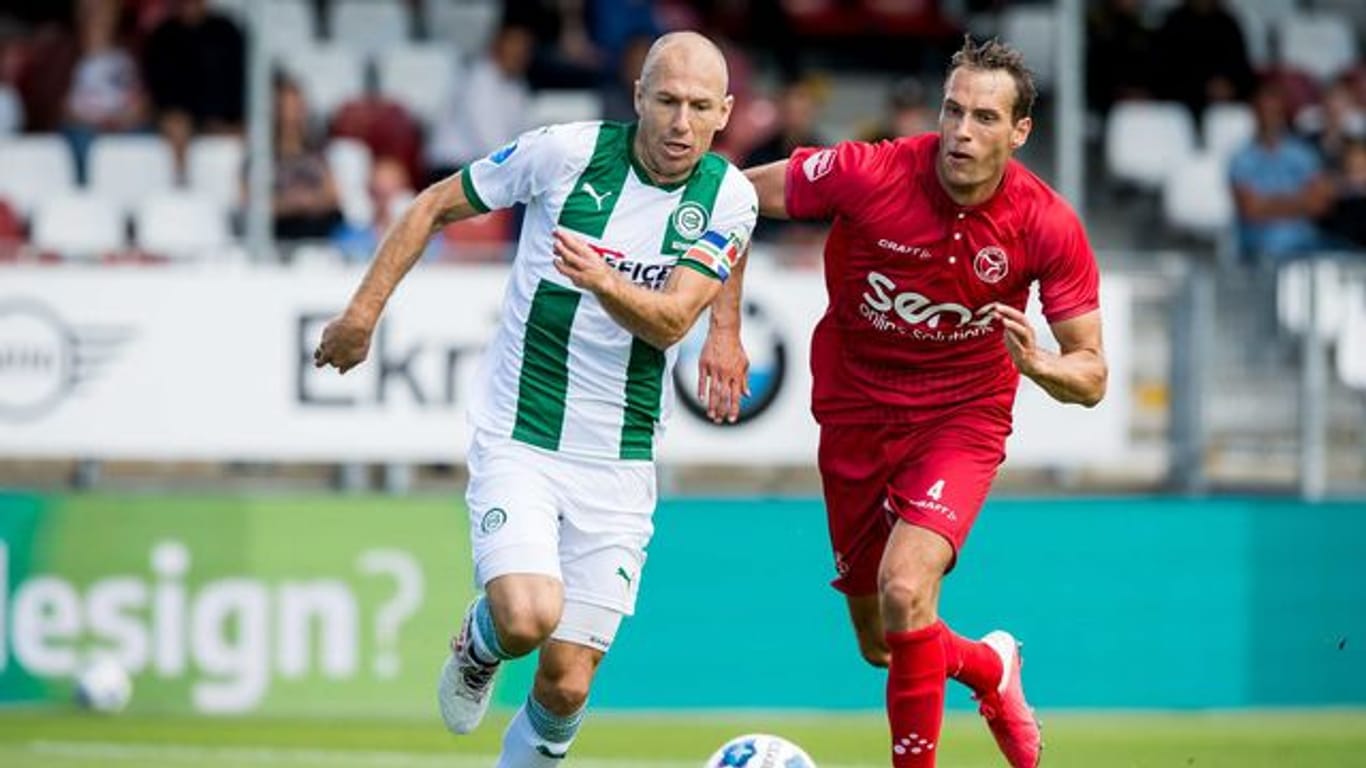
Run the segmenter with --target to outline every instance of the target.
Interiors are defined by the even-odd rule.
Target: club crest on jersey
[[[835,149],[825,149],[810,155],[803,163],[802,168],[809,182],[814,182],[825,176],[832,170],[835,158]]]
[[[987,246],[978,251],[974,259],[974,270],[978,278],[984,282],[990,284],[998,283],[1009,274],[1009,262],[1004,250],[996,246]]]
[[[695,201],[686,201],[677,208],[672,215],[672,223],[674,228],[681,237],[691,241],[700,237],[705,233],[708,222],[708,213],[705,207]]]

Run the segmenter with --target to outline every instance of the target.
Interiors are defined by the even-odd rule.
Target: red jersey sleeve
[[[831,219],[848,211],[850,205],[857,205],[874,179],[881,159],[883,145],[846,141],[831,147],[804,147],[794,150],[789,160],[785,186],[785,204],[788,215],[795,219]]]
[[[1039,293],[1046,319],[1051,323],[1061,322],[1099,308],[1099,274],[1095,257],[1083,227],[1075,212],[1058,200],[1042,212],[1036,224],[1035,240],[1037,257],[1040,265],[1038,269]]]

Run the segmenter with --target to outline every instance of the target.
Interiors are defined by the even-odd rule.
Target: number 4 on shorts
[[[941,478],[931,485],[926,492],[927,496],[937,501],[941,500],[945,484],[945,480]]]

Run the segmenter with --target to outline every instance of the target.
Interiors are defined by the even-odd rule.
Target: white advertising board
[[[469,432],[464,413],[469,383],[498,316],[506,273],[503,267],[422,267],[400,287],[375,338],[368,362],[344,376],[312,368],[311,354],[325,321],[341,308],[361,275],[356,269],[15,267],[0,270],[0,457],[193,460],[445,462],[462,460]],[[688,406],[695,397],[695,356],[705,324],[685,344],[676,380],[680,405],[662,444],[663,462],[790,465],[814,462],[818,431],[809,413],[809,335],[825,306],[824,284],[818,272],[766,269],[755,263],[746,279],[746,344],[752,360],[753,399],[741,424],[715,427]],[[1027,382],[1021,387],[1010,465],[1092,465],[1122,462],[1129,445],[1129,301],[1126,283],[1111,278],[1102,291],[1111,374],[1109,398],[1095,410],[1056,404]]]

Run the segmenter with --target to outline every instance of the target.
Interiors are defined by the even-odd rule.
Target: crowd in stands
[[[1358,32],[1351,17],[1332,13],[1310,14],[1291,1],[1274,3],[1257,0],[1183,0],[1163,14],[1141,0],[1103,0],[1088,15],[1088,102],[1093,109],[1107,114],[1120,104],[1151,103],[1179,104],[1188,112],[1193,126],[1204,129],[1206,148],[1222,164],[1237,250],[1246,262],[1276,262],[1319,251],[1366,249],[1366,64],[1357,52]],[[1171,174],[1191,173],[1199,155],[1176,159]],[[1225,153],[1213,146],[1230,123],[1235,137]]]

